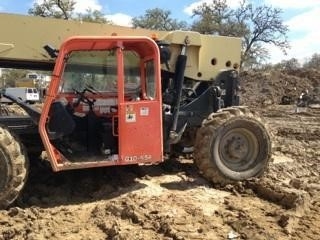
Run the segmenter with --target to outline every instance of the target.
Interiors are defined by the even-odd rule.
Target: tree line
[[[176,19],[171,16],[171,11],[159,8],[149,9],[142,15],[132,18],[132,26],[135,28],[145,28],[153,30],[162,30],[166,31],[179,30],[191,30],[206,34],[238,37],[242,38],[242,65],[246,66],[250,66],[261,63],[269,58],[269,54],[266,47],[269,43],[279,48],[284,52],[289,48],[289,44],[287,34],[289,30],[281,18],[282,10],[268,5],[262,5],[256,6],[247,0],[242,0],[237,8],[231,8],[225,0],[213,0],[208,3],[204,3],[192,10],[192,23],[188,24],[187,22]],[[113,23],[105,18],[102,12],[88,8],[86,14],[75,13],[75,6],[76,2],[73,0],[45,0],[41,3],[34,3],[33,7],[29,9],[28,14],[37,16],[70,19],[103,23]]]

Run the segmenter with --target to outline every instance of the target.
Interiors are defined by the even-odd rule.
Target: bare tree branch
[[[193,11],[193,17],[199,18],[192,24],[192,29],[202,33],[241,37],[243,40],[243,51],[242,62],[252,58],[254,56],[256,56],[255,51],[267,53],[266,49],[262,51],[263,45],[261,44],[271,44],[276,46],[285,52],[289,47],[287,36],[288,28],[283,22],[281,18],[282,9],[274,8],[270,6],[263,5],[255,7],[246,0],[242,0],[239,7],[236,9],[232,9],[228,7],[225,0],[212,0],[211,4],[204,3]]]

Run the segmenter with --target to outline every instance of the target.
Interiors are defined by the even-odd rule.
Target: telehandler
[[[9,114],[3,114],[0,119],[0,208],[6,208],[18,197],[27,179],[30,156],[36,157],[45,150],[54,171],[134,164],[158,164],[173,154],[192,154],[195,163],[206,178],[216,184],[223,185],[259,176],[266,170],[271,154],[271,144],[269,135],[263,122],[246,107],[239,106],[239,69],[241,40],[237,38],[204,35],[189,31],[157,32],[157,37],[150,31],[97,24],[5,14],[0,14],[0,26],[7,22],[13,23],[10,29],[2,26],[3,32],[0,38],[0,68],[24,68],[36,70],[52,70],[51,79],[41,111],[11,95],[4,95],[26,111],[29,116],[13,116]],[[55,49],[52,45],[60,47]]]

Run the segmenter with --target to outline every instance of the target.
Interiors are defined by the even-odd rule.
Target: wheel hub
[[[250,130],[243,128],[234,128],[236,129],[231,129],[223,135],[220,141],[219,148],[219,154],[225,165],[232,169],[237,169],[241,168],[245,169],[253,162],[254,162],[257,156],[258,152],[259,145],[257,139],[254,134]]]
[[[247,154],[249,149],[248,148],[248,143],[244,137],[242,136],[233,136],[229,139],[227,139],[227,143],[225,147],[225,151],[226,153],[230,158],[239,160],[244,158]]]

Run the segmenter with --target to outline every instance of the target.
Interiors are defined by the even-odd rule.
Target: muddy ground
[[[203,179],[191,159],[180,159],[153,166],[133,166],[52,173],[46,162],[33,159],[29,179],[22,195],[11,209],[0,211],[0,240],[7,239],[80,239],[209,239],[319,239],[320,233],[320,162],[320,110],[312,109],[304,109],[296,114],[294,105],[281,106],[274,103],[263,107],[256,108],[264,117],[269,127],[273,142],[273,154],[272,161],[264,177],[220,188]]]

